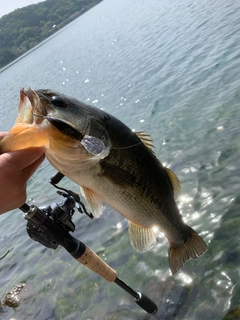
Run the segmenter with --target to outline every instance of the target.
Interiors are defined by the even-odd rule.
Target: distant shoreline
[[[5,15],[0,18],[0,72],[2,72],[42,45],[64,29],[68,25],[72,23],[81,16],[103,0],[69,0],[66,4],[66,0],[46,0],[46,1],[24,7]]]
[[[13,65],[17,63],[17,62],[21,60],[32,52],[36,50],[40,47],[44,45],[44,44],[48,42],[52,39],[75,23],[77,22],[78,18],[80,18],[80,15],[79,17],[75,19],[59,30],[50,36],[48,37],[32,48],[5,66],[1,68],[0,69],[0,73],[1,73],[12,66]]]

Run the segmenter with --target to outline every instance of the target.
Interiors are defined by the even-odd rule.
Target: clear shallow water
[[[178,203],[185,221],[199,232],[210,246],[208,252],[196,261],[188,262],[177,276],[171,276],[168,268],[167,241],[160,235],[156,246],[145,254],[139,254],[131,247],[127,233],[127,222],[118,214],[108,207],[100,219],[93,221],[76,213],[74,219],[76,226],[75,236],[92,248],[116,270],[120,276],[134,288],[150,296],[159,305],[159,312],[154,316],[147,315],[136,305],[132,299],[114,284],[110,284],[76,262],[61,248],[54,250],[47,249],[29,239],[25,231],[25,222],[20,211],[15,210],[0,217],[0,256],[11,250],[4,259],[0,260],[0,297],[21,281],[26,283],[23,301],[15,311],[5,306],[0,309],[0,319],[67,319],[96,320],[109,319],[223,319],[227,312],[239,305],[240,291],[239,282],[239,217],[240,201],[239,192],[240,180],[238,175],[239,161],[239,100],[240,96],[239,81],[240,51],[239,39],[240,21],[240,4],[236,1],[164,1],[126,0],[115,2],[105,0],[77,20],[69,27],[0,74],[1,101],[0,118],[2,131],[10,129],[16,118],[19,90],[23,85],[35,88],[51,88],[72,96],[103,109],[119,118],[130,127],[139,131],[144,130],[152,135],[157,156],[178,175],[182,185]],[[28,184],[28,197],[39,206],[48,204],[60,199],[53,188],[47,182],[56,171],[45,161]],[[61,184],[78,192],[78,187],[65,178]]]

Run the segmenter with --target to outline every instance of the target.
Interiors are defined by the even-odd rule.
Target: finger
[[[0,132],[0,141],[6,136],[8,132]]]
[[[20,171],[26,168],[32,164],[44,155],[44,149],[42,148],[28,148],[28,149],[12,152],[6,153],[1,156],[6,156],[11,164],[11,165],[15,166],[18,171]]]
[[[30,178],[37,169],[41,164],[43,161],[45,157],[45,156],[43,153],[42,156],[35,161],[35,162],[28,166],[29,167],[24,168],[23,173],[23,177],[24,175],[23,179],[26,181]]]
[[[22,191],[21,192],[17,197],[15,196],[12,197],[8,203],[7,204],[5,200],[2,204],[0,200],[1,207],[0,205],[0,215],[4,213],[12,210],[17,208],[21,206],[25,203],[27,197],[26,193],[26,189]]]

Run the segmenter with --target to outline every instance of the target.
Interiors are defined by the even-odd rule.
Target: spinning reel
[[[73,215],[76,209],[81,213],[85,214],[92,219],[93,215],[87,211],[78,194],[70,190],[65,189],[58,186],[57,185],[64,176],[62,173],[59,172],[49,180],[51,184],[59,190],[56,192],[64,198],[60,203],[53,203],[41,209],[34,205],[29,206],[27,203],[18,208],[24,212],[24,217],[27,221],[27,225],[26,227],[28,235],[34,240],[49,248],[55,249],[60,245],[64,247],[74,258],[87,267],[101,276],[109,282],[114,282],[134,298],[135,302],[148,313],[153,314],[157,313],[157,305],[149,298],[143,294],[134,290],[118,277],[116,271],[108,265],[93,251],[80,241],[72,236],[69,232],[74,232],[75,226],[72,220]]]

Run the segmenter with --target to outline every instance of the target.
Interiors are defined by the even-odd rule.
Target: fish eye
[[[60,96],[53,96],[51,100],[51,102],[55,107],[59,107],[64,108],[65,106],[65,104],[63,98]]]

